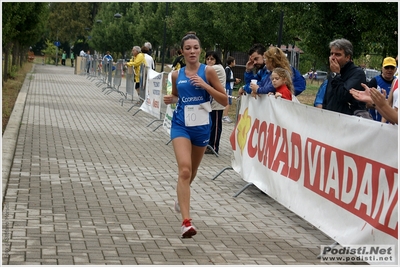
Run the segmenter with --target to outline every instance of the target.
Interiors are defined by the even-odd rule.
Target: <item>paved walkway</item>
[[[16,265],[54,264],[65,265],[102,265],[107,264],[122,265],[150,264],[173,265],[191,264],[208,265],[251,265],[322,264],[317,258],[320,245],[331,245],[334,241],[254,187],[250,187],[236,197],[232,196],[247,184],[232,170],[225,171],[216,180],[211,179],[222,169],[229,166],[232,153],[228,139],[233,128],[233,124],[224,124],[220,156],[205,155],[192,188],[191,216],[199,232],[192,240],[179,238],[181,218],[173,210],[177,170],[172,145],[168,144],[169,138],[161,127],[154,131],[158,124],[148,125],[154,118],[142,111],[133,116],[139,107],[127,110],[133,105],[129,102],[120,103],[121,95],[115,92],[107,95],[92,81],[83,76],[73,74],[73,68],[61,66],[35,65],[33,72],[28,76],[22,92],[23,102],[17,106],[22,121],[14,122],[21,128],[13,135],[7,134],[3,135],[3,264]],[[8,159],[12,164],[8,180],[5,165]],[[5,149],[13,144],[12,138],[17,138],[14,157],[12,148]]]

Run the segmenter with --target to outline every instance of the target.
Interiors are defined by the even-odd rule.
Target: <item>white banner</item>
[[[167,106],[166,113],[164,118],[163,127],[167,134],[170,136],[171,123],[176,104],[170,104],[168,105]],[[170,72],[168,76],[167,87],[167,95],[172,93],[172,80],[171,75],[172,77],[172,72]]]
[[[398,125],[382,124],[374,121],[320,109],[282,99],[276,99],[272,96],[264,95],[255,99],[250,96],[242,97],[237,124],[230,137],[233,153],[232,166],[246,182],[250,182],[277,201],[309,222],[341,244],[351,245],[355,244],[372,245],[395,245],[397,256],[398,246]]]
[[[162,90],[162,74],[155,71],[147,67],[148,71],[147,76],[147,80],[145,83],[145,93],[146,97],[140,108],[142,110],[150,114],[158,119],[161,119],[161,104],[162,98],[161,100]]]

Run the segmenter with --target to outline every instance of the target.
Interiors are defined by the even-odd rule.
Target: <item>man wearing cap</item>
[[[368,85],[371,89],[373,87],[379,90],[385,89],[386,93],[386,98],[388,97],[390,92],[392,83],[394,78],[395,78],[396,69],[396,60],[392,57],[387,57],[383,60],[381,74],[371,79],[371,80],[368,84]],[[369,111],[375,121],[382,121],[382,117],[374,107],[368,105]]]

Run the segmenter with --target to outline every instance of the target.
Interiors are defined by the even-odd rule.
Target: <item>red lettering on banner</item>
[[[296,133],[292,133],[290,139],[292,147],[291,154],[292,155],[291,159],[292,159],[290,164],[289,165],[289,173],[288,178],[289,178],[297,182],[300,178],[302,167],[302,154],[301,137],[300,135]]]
[[[294,181],[299,181],[303,173],[304,187],[308,189],[357,216],[375,228],[398,239],[398,169],[383,164],[330,146],[312,139],[307,139],[303,146],[300,134],[294,133],[288,133],[286,129],[274,124],[256,119],[249,128],[249,133],[248,137],[240,136],[247,139],[247,152],[249,157],[255,159],[272,171],[280,174]],[[236,150],[236,127],[231,137],[232,148]]]
[[[236,140],[237,126],[240,121],[241,117],[241,114],[238,114],[237,122],[230,136],[230,143],[233,151],[236,151]]]
[[[254,158],[257,156],[258,161],[273,171],[296,181],[300,178],[302,157],[301,140],[301,135],[294,133],[291,134],[290,139],[287,138],[287,130],[271,123],[268,126],[265,121],[261,122],[257,119],[253,123],[247,144],[248,153],[249,157]]]
[[[304,182],[304,186],[309,189],[345,209],[366,221],[374,227],[398,239],[398,223],[397,219],[398,197],[398,170],[394,168],[372,160],[353,154],[346,152],[311,139],[307,139],[305,149]]]
[[[282,129],[282,140],[280,148],[272,166],[271,170],[280,174],[286,177],[288,174],[289,154],[288,156],[289,151],[288,150],[286,129]],[[282,166],[281,168],[279,167]],[[280,171],[278,170],[281,169]]]
[[[257,153],[258,149],[259,140],[256,141],[258,141],[253,147],[253,139],[255,132],[259,132],[258,128],[259,124],[259,120],[257,119],[256,119],[253,124],[252,126],[248,140],[247,147],[249,157],[254,158]]]

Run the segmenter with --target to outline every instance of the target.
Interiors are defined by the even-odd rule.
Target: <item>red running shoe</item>
[[[182,224],[181,228],[182,238],[190,238],[195,235],[197,234],[196,228],[191,224],[191,220],[193,219],[185,219]]]

